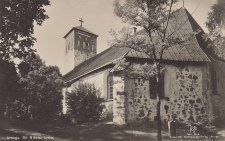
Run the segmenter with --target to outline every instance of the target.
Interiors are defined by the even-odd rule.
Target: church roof
[[[91,58],[85,61],[74,68],[74,69],[63,76],[64,81],[67,81],[78,78],[84,75],[101,68],[108,65],[112,64],[114,60],[115,60],[124,56],[130,49],[128,48],[119,48],[111,47]]]
[[[207,43],[205,43],[203,37],[202,39],[202,34],[204,34],[204,32],[193,18],[189,12],[184,8],[180,8],[180,9],[174,12],[171,16],[172,16],[169,21],[167,34],[169,35],[173,33],[173,36],[175,36],[179,37],[184,36],[197,30],[197,29],[201,29],[201,33],[197,34],[192,36],[194,37],[184,43],[171,47],[168,49],[164,51],[163,58],[164,60],[179,61],[184,61],[207,62],[212,62],[210,61],[214,59],[210,56],[210,54],[207,50]],[[125,57],[144,58],[148,58],[146,54],[138,52],[128,48],[114,48],[112,47],[108,49],[93,57],[77,66],[63,77],[65,81],[67,81],[78,78],[93,71],[103,67],[107,65],[112,64],[114,60],[119,58],[120,57]],[[139,35],[146,34],[144,29],[139,31],[134,34]]]
[[[184,8],[180,8],[180,9],[176,11],[172,14],[168,25],[167,36],[170,35],[176,37],[181,37],[192,33],[200,29],[201,31],[200,33],[188,40],[181,44],[177,45],[176,45],[165,50],[164,51],[163,58],[164,60],[183,61],[192,61],[207,62],[211,62],[212,58],[209,52],[207,52],[207,45],[201,35],[205,33],[204,32],[201,28],[188,11]],[[146,54],[131,50],[127,55],[127,57],[129,57],[148,58]],[[135,35],[141,35],[146,34],[145,30],[144,29],[135,33]]]
[[[78,27],[74,27],[62,38],[66,38],[74,29],[80,30],[93,35],[97,36],[99,36],[89,30],[81,26],[76,26]]]

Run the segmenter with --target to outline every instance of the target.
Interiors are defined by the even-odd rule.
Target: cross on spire
[[[82,19],[82,17],[79,21],[81,22],[81,26],[82,28],[82,24],[84,21]]]

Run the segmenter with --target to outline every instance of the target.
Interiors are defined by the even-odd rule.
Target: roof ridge
[[[66,38],[72,31],[76,29],[79,30],[80,30],[87,33],[94,35],[98,37],[98,35],[85,28],[80,26],[75,26],[77,27],[72,27],[72,29],[68,32],[67,33],[63,38]]]
[[[73,27],[79,30],[81,30],[88,33],[98,36],[98,35],[87,29],[81,26],[75,26],[77,27]]]

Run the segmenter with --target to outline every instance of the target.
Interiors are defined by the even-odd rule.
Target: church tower
[[[83,19],[79,20],[81,23],[81,25],[76,27],[74,27],[63,37],[65,40],[65,74],[72,70],[75,67],[86,60],[96,55],[97,51],[97,39],[98,35],[97,35],[83,27],[82,26],[82,20]]]

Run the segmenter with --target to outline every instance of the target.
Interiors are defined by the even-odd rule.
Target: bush
[[[101,117],[104,106],[102,103],[103,103],[104,99],[102,98],[100,98],[100,90],[96,88],[94,84],[91,84],[85,83],[83,84],[79,84],[78,87],[75,88],[75,90],[69,93],[68,91],[67,93],[66,100],[68,107],[67,115],[68,114],[73,117],[77,120],[85,122],[90,120],[88,119],[99,120]]]
[[[60,117],[60,123],[64,123],[65,124],[70,123],[70,119],[68,115],[66,114],[61,114]]]

